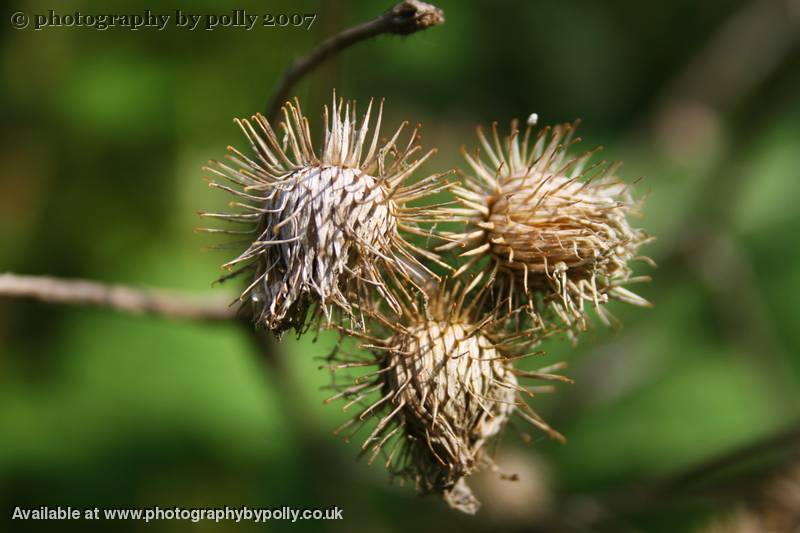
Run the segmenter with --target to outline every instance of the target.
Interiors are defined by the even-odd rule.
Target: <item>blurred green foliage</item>
[[[574,348],[561,340],[544,344],[550,361],[567,360],[577,384],[537,401],[537,407],[570,441],[565,446],[539,438],[526,445],[509,430],[498,451],[519,449],[545,472],[553,500],[600,494],[662,478],[786,427],[800,416],[800,345],[795,298],[800,292],[800,250],[797,246],[800,151],[800,64],[796,45],[782,57],[764,58],[774,68],[733,104],[688,122],[690,146],[651,119],[670,83],[744,3],[720,0],[704,2],[558,1],[471,3],[443,0],[447,24],[407,38],[382,37],[353,48],[315,72],[295,89],[313,120],[334,86],[343,97],[387,97],[387,128],[406,119],[423,123],[423,145],[440,149],[425,169],[431,172],[462,165],[457,148],[476,145],[473,126],[538,113],[542,124],[583,118],[583,148],[604,144],[606,157],[625,160],[623,178],[645,177],[636,189],[650,198],[641,224],[660,239],[646,250],[662,265],[640,292],[657,305],[651,310],[611,307],[626,325],[620,332],[597,327]],[[357,443],[344,444],[329,434],[344,417],[337,406],[322,406],[328,377],[313,358],[328,354],[336,338],[284,340],[285,372],[278,376],[237,326],[192,324],[118,315],[106,311],[3,300],[0,304],[0,497],[5,520],[15,505],[326,507],[343,507],[345,521],[295,524],[292,530],[369,531],[522,529],[536,525],[488,506],[476,519],[458,515],[431,498],[417,498],[411,489],[388,485],[385,471],[356,461]],[[197,210],[222,207],[228,199],[205,188],[201,165],[243,141],[230,119],[263,110],[276,80],[288,63],[337,30],[374,16],[387,5],[364,0],[328,3],[243,0],[237,3],[193,2],[187,12],[318,13],[312,30],[264,28],[188,32],[170,25],[164,32],[65,28],[17,31],[3,25],[0,98],[4,125],[0,182],[0,270],[199,290],[209,288],[227,254],[202,250],[214,240],[193,234]],[[697,505],[669,503],[618,518],[625,527],[650,531],[690,530],[731,503],[725,500]],[[8,11],[172,12],[161,5],[125,0],[103,6],[75,0],[56,4],[17,1]],[[214,525],[159,521],[148,531],[207,530]],[[144,525],[119,522],[107,528],[139,531]],[[691,239],[712,235],[696,247]]]

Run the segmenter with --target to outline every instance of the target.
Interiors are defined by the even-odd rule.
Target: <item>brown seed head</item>
[[[386,360],[387,375],[386,392],[396,392],[395,403],[403,406],[407,434],[414,436],[414,454],[420,454],[412,464],[417,471],[413,473],[424,491],[444,491],[450,489],[459,479],[472,473],[481,463],[482,449],[487,440],[501,431],[515,407],[517,381],[509,365],[498,353],[489,339],[477,332],[469,333],[467,324],[431,321],[416,326],[392,339],[393,349]]]
[[[317,310],[316,316],[331,324],[335,313],[353,317],[353,302],[376,291],[385,298],[392,298],[384,280],[397,276],[418,283],[434,276],[419,258],[438,261],[437,256],[406,241],[400,231],[426,234],[416,223],[434,213],[437,207],[407,208],[406,203],[450,187],[438,173],[408,185],[409,177],[434,151],[418,157],[418,133],[415,129],[406,145],[397,145],[404,123],[388,141],[379,142],[382,103],[371,139],[368,135],[372,101],[359,124],[354,103],[337,101],[334,95],[331,115],[325,107],[325,132],[319,156],[313,147],[308,121],[297,104],[287,103],[283,110],[282,135],[278,135],[262,115],[236,121],[249,141],[253,156],[229,147],[228,163],[212,161],[207,170],[233,185],[211,182],[211,186],[228,192],[240,199],[230,204],[240,210],[234,213],[205,213],[201,215],[250,226],[243,231],[211,229],[206,231],[248,234],[248,246],[239,256],[222,266],[234,272],[251,271],[254,278],[240,296],[253,304],[255,320],[278,335],[290,327],[302,330],[309,309]]]
[[[332,369],[375,365],[377,370],[343,385],[335,398],[351,399],[345,407],[366,399],[372,392],[379,392],[379,397],[337,431],[354,426],[353,434],[374,414],[379,421],[362,446],[372,462],[381,453],[386,454],[386,466],[396,475],[413,480],[419,492],[439,492],[450,505],[473,514],[479,505],[464,480],[478,468],[492,463],[485,446],[502,431],[512,414],[516,413],[555,438],[563,438],[532,411],[525,401],[534,391],[519,384],[518,378],[569,381],[544,369],[538,372],[526,372],[515,369],[512,361],[518,358],[514,346],[522,337],[511,339],[502,333],[503,318],[493,314],[481,315],[485,308],[482,291],[465,304],[468,291],[457,285],[450,290],[441,285],[427,299],[404,305],[402,314],[387,316],[372,310],[369,332],[359,335],[373,354],[369,359],[339,357]],[[525,334],[524,345],[535,340]]]
[[[521,136],[514,123],[511,134],[501,143],[495,123],[492,128],[493,146],[479,128],[478,133],[486,158],[463,152],[475,176],[464,176],[465,186],[453,188],[462,206],[452,214],[469,225],[465,233],[447,235],[451,242],[439,249],[470,248],[460,254],[465,260],[456,276],[489,257],[483,266],[497,276],[498,294],[512,306],[526,303],[535,319],[541,322],[546,308],[565,325],[585,328],[585,304],[593,306],[603,321],[608,322],[609,315],[601,306],[611,298],[638,305],[649,305],[646,301],[621,285],[646,279],[632,277],[630,262],[637,258],[638,248],[650,238],[630,225],[629,217],[637,213],[638,205],[632,198],[630,187],[613,176],[618,164],[597,163],[586,170],[586,165],[593,152],[574,157],[568,153],[577,123],[543,129],[531,144],[531,126]]]

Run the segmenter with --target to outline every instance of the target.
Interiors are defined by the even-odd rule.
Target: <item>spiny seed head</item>
[[[364,346],[374,353],[366,359],[351,358],[338,354],[334,369],[375,365],[377,370],[340,385],[341,392],[332,397],[350,399],[344,408],[367,399],[372,392],[379,392],[379,398],[365,405],[363,410],[336,432],[355,425],[354,435],[372,414],[379,421],[362,446],[372,462],[381,452],[386,454],[386,466],[396,475],[413,480],[419,492],[439,492],[450,505],[465,512],[474,513],[479,505],[464,480],[481,466],[493,463],[485,452],[486,446],[505,426],[512,414],[518,414],[555,438],[562,439],[527,404],[523,398],[544,390],[522,387],[517,376],[542,380],[569,381],[548,371],[559,366],[537,372],[522,372],[513,367],[515,339],[505,338],[498,327],[503,318],[491,314],[483,315],[485,292],[481,291],[465,305],[468,290],[441,284],[436,290],[412,303],[405,301],[401,314],[386,316],[371,309],[371,328],[365,333],[354,332],[366,341]]]
[[[413,437],[415,460],[411,465],[416,471],[412,473],[425,491],[448,491],[459,479],[472,473],[481,463],[482,450],[486,440],[497,434],[504,426],[515,407],[517,381],[508,364],[498,354],[490,340],[478,332],[470,333],[466,324],[435,321],[426,321],[394,337],[391,341],[394,347],[386,361],[387,375],[386,391],[396,393],[394,404],[403,406],[407,433]]]
[[[496,280],[496,293],[511,306],[526,304],[535,320],[544,325],[545,308],[565,326],[586,328],[585,304],[592,305],[605,323],[610,315],[600,306],[612,298],[645,307],[649,303],[621,285],[648,279],[632,277],[630,262],[637,258],[638,248],[650,239],[646,234],[630,225],[628,218],[639,210],[628,186],[613,175],[620,164],[597,163],[587,169],[586,165],[594,151],[575,156],[569,153],[577,123],[542,129],[531,143],[533,125],[529,125],[522,136],[513,122],[510,134],[501,142],[495,122],[492,128],[492,144],[479,127],[478,136],[486,158],[462,151],[474,174],[464,176],[464,185],[453,189],[462,206],[451,211],[454,217],[468,223],[467,232],[447,235],[451,242],[438,249],[469,249],[459,254],[465,259],[456,276],[479,264],[493,272],[489,279]]]
[[[211,229],[206,231],[249,234],[247,249],[222,267],[237,273],[251,270],[253,279],[240,298],[252,302],[256,321],[278,335],[292,326],[300,331],[306,323],[307,310],[313,309],[330,324],[334,313],[352,317],[353,301],[376,291],[390,299],[385,280],[395,277],[420,282],[433,276],[417,257],[437,261],[436,255],[406,242],[399,230],[425,234],[416,223],[437,210],[435,205],[425,209],[406,207],[407,203],[450,187],[438,173],[408,185],[408,178],[434,151],[418,157],[418,129],[413,131],[406,145],[397,146],[404,123],[388,141],[378,142],[383,103],[370,139],[369,132],[372,100],[359,124],[355,102],[341,103],[334,95],[331,114],[324,108],[325,132],[319,156],[313,147],[308,119],[303,115],[298,102],[285,104],[280,136],[262,115],[235,121],[247,137],[252,154],[247,155],[229,146],[228,162],[212,161],[206,169],[233,186],[211,181],[211,186],[229,192],[239,199],[230,205],[239,209],[234,213],[204,213],[200,215],[251,226],[243,231]]]

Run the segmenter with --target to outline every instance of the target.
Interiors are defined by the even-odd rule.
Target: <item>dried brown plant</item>
[[[229,213],[200,213],[204,216],[245,225],[245,230],[203,229],[209,231],[248,236],[246,250],[222,266],[235,274],[249,270],[253,279],[239,297],[252,303],[256,322],[278,335],[290,327],[302,332],[310,310],[328,326],[339,312],[352,318],[351,299],[376,291],[396,309],[398,305],[386,285],[387,271],[414,284],[436,277],[419,259],[443,263],[432,253],[405,239],[404,234],[426,234],[418,223],[435,215],[437,207],[415,208],[407,204],[450,187],[438,173],[410,183],[410,177],[435,151],[420,154],[418,127],[401,146],[399,139],[407,123],[403,123],[388,141],[380,142],[383,101],[379,106],[376,121],[369,136],[372,100],[360,122],[357,118],[355,101],[344,103],[334,95],[330,113],[326,105],[324,112],[325,131],[319,152],[314,149],[308,120],[302,113],[299,102],[285,104],[279,135],[262,115],[235,121],[248,139],[252,156],[229,146],[227,162],[212,161],[206,169],[231,185],[211,180],[210,185],[238,197],[231,205],[236,211]]]
[[[338,351],[328,367],[339,372],[352,368],[374,367],[374,371],[356,376],[338,377],[335,383],[339,392],[328,400],[344,399],[344,410],[360,403],[362,409],[336,431],[350,438],[373,420],[377,421],[361,447],[371,463],[382,453],[385,467],[402,479],[411,479],[420,493],[439,492],[452,507],[473,514],[479,505],[464,480],[480,467],[493,464],[485,448],[502,430],[514,413],[555,439],[564,440],[527,403],[536,393],[552,391],[548,385],[525,386],[520,380],[572,382],[567,378],[554,373],[565,365],[559,364],[533,371],[515,369],[514,361],[542,353],[529,351],[538,339],[534,331],[511,335],[502,327],[508,317],[499,315],[497,311],[486,313],[488,292],[482,289],[473,294],[458,282],[445,282],[428,288],[423,296],[397,296],[402,303],[401,313],[385,313],[378,309],[364,310],[369,318],[367,332],[348,330],[344,332],[361,340],[361,346],[366,352],[347,354]]]
[[[462,173],[463,185],[453,189],[462,206],[450,209],[451,216],[465,224],[464,232],[453,232],[446,235],[450,241],[438,250],[458,250],[461,262],[455,276],[477,267],[486,271],[497,298],[512,307],[525,304],[535,323],[544,329],[554,319],[562,326],[578,329],[586,329],[586,305],[592,306],[603,321],[609,323],[613,316],[602,307],[610,298],[646,307],[648,302],[623,286],[649,278],[632,276],[631,261],[639,259],[650,263],[648,258],[637,255],[639,247],[650,239],[644,232],[631,226],[629,218],[637,213],[641,203],[634,200],[629,186],[614,176],[619,164],[596,163],[586,167],[595,150],[575,156],[570,152],[578,122],[543,128],[534,137],[531,123],[522,133],[512,121],[511,133],[501,141],[496,122],[491,127],[491,141],[480,127],[476,130],[484,153],[462,151],[473,173]]]

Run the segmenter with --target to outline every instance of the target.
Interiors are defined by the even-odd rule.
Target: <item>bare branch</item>
[[[42,276],[26,276],[9,273],[0,274],[0,297],[23,298],[32,299],[47,303],[82,305],[91,305],[136,314],[148,314],[171,318],[207,321],[223,321],[235,318],[238,308],[229,306],[230,297],[196,295],[180,293],[176,291],[145,288],[140,289],[119,285],[109,285],[87,280],[68,280]]]
[[[295,61],[286,71],[278,84],[268,108],[267,115],[271,122],[275,120],[281,106],[288,96],[293,86],[304,76],[332,55],[343,50],[356,43],[383,34],[406,35],[444,23],[444,14],[442,10],[434,6],[418,0],[403,0],[376,18],[345,30],[321,43],[308,55]]]
[[[779,470],[786,460],[794,455],[800,442],[800,423],[794,423],[780,431],[754,442],[710,458],[664,478],[638,483],[620,490],[598,496],[584,495],[577,499],[567,500],[554,519],[568,515],[575,524],[580,524],[580,530],[603,529],[633,514],[656,508],[666,502],[708,501],[717,494],[729,503],[747,493],[753,479],[741,472],[715,479],[726,471],[754,460],[764,461],[768,457],[774,459],[771,470]]]
[[[764,460],[768,454],[783,455],[795,453],[800,442],[800,422],[796,422],[775,433],[762,438],[701,462],[664,480],[656,487],[657,495],[662,498],[666,495],[685,493],[692,486],[737,465],[756,459]],[[730,480],[724,482],[729,484]]]

